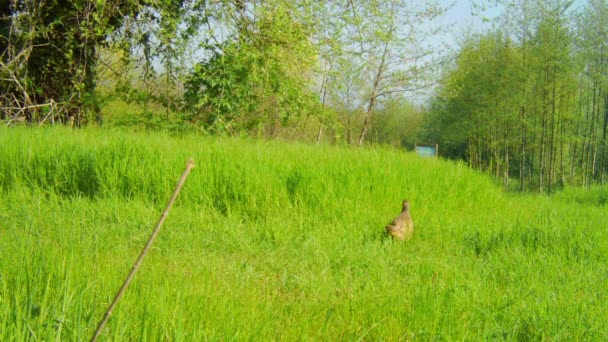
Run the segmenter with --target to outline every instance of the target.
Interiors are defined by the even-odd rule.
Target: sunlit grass
[[[115,340],[289,340],[508,339],[602,340],[608,336],[607,206],[580,190],[569,190],[554,197],[503,193],[489,178],[457,163],[417,158],[414,154],[380,148],[357,149],[273,142],[186,137],[120,131],[0,128],[0,340],[88,340],[147,238],[189,156],[198,162],[146,261],[109,321],[103,336]],[[403,198],[410,199],[416,227],[413,240],[400,244],[384,238],[384,227],[398,212]]]

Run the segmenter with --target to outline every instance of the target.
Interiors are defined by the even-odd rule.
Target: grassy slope
[[[381,149],[352,149],[322,146],[140,134],[116,131],[45,129],[0,129],[0,339],[88,339],[146,240],[189,156],[198,162],[148,258],[110,320],[104,335],[117,340],[287,339],[322,338],[330,340],[359,339],[469,339],[492,338],[525,339],[545,336],[557,339],[605,339],[608,335],[608,275],[607,208],[574,191],[556,198],[503,194],[488,178],[456,163],[420,159],[413,154]],[[402,198],[410,199],[417,232],[409,243],[397,243],[383,238],[383,226],[399,212]],[[593,195],[602,199],[602,189]]]

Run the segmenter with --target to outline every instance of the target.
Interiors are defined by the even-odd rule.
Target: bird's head
[[[407,200],[403,200],[403,207],[402,211],[404,212],[409,210],[410,206],[410,204],[408,200],[406,199]]]

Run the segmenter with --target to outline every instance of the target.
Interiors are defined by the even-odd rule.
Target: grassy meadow
[[[412,153],[382,148],[355,148],[193,136],[175,137],[158,133],[142,133],[119,130],[44,128],[0,128],[0,341],[83,340],[89,339],[154,227],[189,156],[197,162],[143,266],[115,310],[102,335],[103,340],[123,341],[284,340],[563,340],[608,340],[608,189],[599,187],[591,190],[569,189],[553,196],[505,193],[488,177],[460,163],[420,158]],[[383,227],[400,212],[402,199],[410,199],[415,227],[414,237],[406,243],[386,239]]]

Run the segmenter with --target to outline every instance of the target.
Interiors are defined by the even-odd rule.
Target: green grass
[[[380,148],[353,149],[338,147],[127,132],[117,130],[0,128],[0,340],[88,340],[151,232],[189,156],[198,162],[152,249],[102,334],[109,340],[361,340],[469,340],[492,339],[523,340],[605,340],[608,336],[608,208],[604,202],[605,187],[588,192],[571,188],[553,197],[503,193],[489,178],[458,163],[418,158],[415,154]],[[384,238],[384,226],[400,211],[400,201],[409,198],[416,226],[413,240],[400,244]]]

